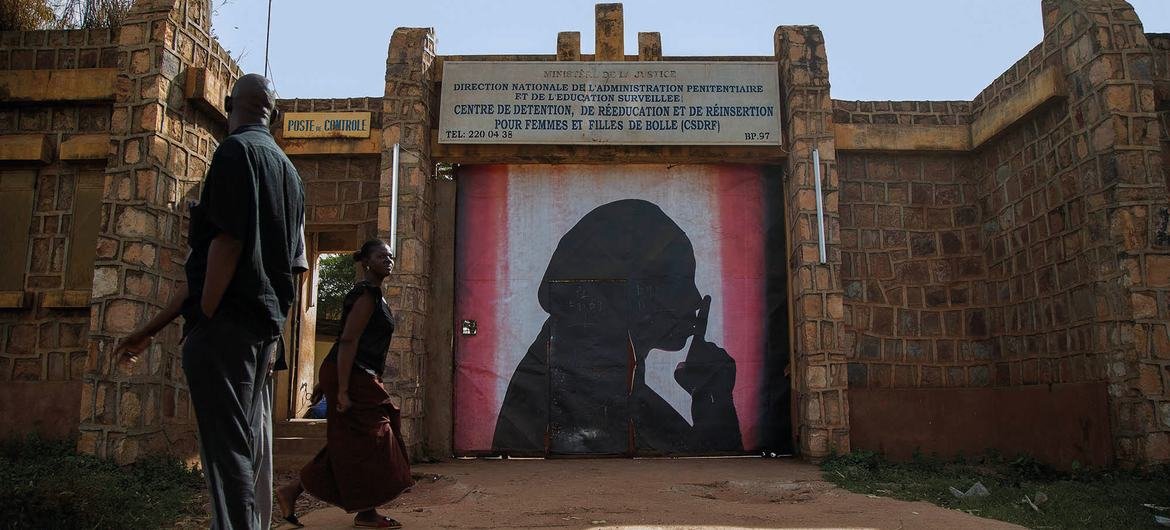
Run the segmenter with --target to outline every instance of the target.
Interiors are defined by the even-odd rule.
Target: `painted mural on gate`
[[[766,197],[761,169],[748,166],[517,166],[469,166],[459,170],[456,319],[476,321],[476,334],[456,337],[455,444],[459,453],[498,452],[516,454],[704,454],[753,451],[762,446],[761,413],[773,392],[766,386]]]

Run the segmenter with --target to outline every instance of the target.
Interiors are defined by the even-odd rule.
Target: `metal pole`
[[[390,227],[389,242],[392,253],[397,253],[396,242],[397,238],[398,216],[397,217],[398,205],[399,174],[400,144],[396,143],[393,145],[392,168],[392,190],[390,217]]]
[[[813,149],[812,154],[813,162],[814,182],[816,198],[816,209],[818,233],[819,259],[821,264],[827,263],[827,256],[825,235],[824,209],[822,192],[821,171],[819,153],[818,149]]]
[[[272,0],[269,0],[268,4],[266,34],[264,64],[264,77],[269,79],[269,49],[271,29]]]

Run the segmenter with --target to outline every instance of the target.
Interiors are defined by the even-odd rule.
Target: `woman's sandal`
[[[295,528],[304,528],[304,524],[301,523],[295,512],[295,502],[292,506],[288,505],[288,501],[278,492],[275,496],[282,515],[282,519],[286,522],[290,524]]]
[[[294,514],[283,516],[282,519],[289,524],[293,526],[293,528],[304,528],[304,524],[300,522],[296,514]]]
[[[402,528],[403,525],[399,522],[387,516],[381,516],[375,521],[360,521],[355,518],[353,522],[353,528],[378,528],[393,529]]]

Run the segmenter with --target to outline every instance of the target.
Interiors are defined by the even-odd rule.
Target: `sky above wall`
[[[664,56],[773,55],[773,32],[778,25],[819,25],[826,38],[833,98],[849,100],[969,100],[1042,40],[1040,0],[662,0],[625,0],[624,9],[627,54],[637,54],[637,32],[660,31]],[[273,0],[268,68],[281,98],[382,97],[387,46],[396,27],[434,27],[439,55],[518,54],[554,54],[558,31],[581,31],[582,53],[594,53],[594,0]],[[214,33],[246,72],[263,72],[265,68],[265,36],[268,2],[264,0],[214,0]],[[1170,0],[1130,0],[1148,32],[1170,32]]]

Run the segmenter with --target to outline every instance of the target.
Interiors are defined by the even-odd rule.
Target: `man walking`
[[[187,283],[161,313],[118,345],[118,349],[132,359],[149,345],[150,338],[181,313],[185,320],[182,362],[196,416],[202,461],[211,499],[213,529],[267,528],[271,510],[271,439],[270,368],[273,351],[294,298],[295,276],[306,269],[303,238],[304,202],[302,183],[292,163],[276,144],[268,128],[277,115],[275,95],[267,79],[254,73],[239,78],[226,102],[230,134],[217,148],[203,184],[200,202],[192,207],[188,238],[191,249],[186,264]]]

